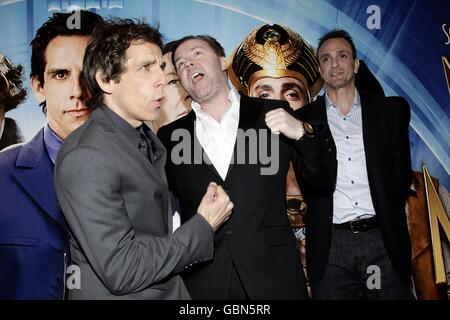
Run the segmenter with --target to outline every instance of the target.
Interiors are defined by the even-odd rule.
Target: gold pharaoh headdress
[[[228,73],[231,80],[236,88],[241,91],[248,94],[254,83],[259,79],[263,77],[290,77],[295,78],[303,82],[308,89],[310,97],[317,95],[323,85],[323,81],[320,75],[317,60],[315,54],[315,50],[298,34],[288,28],[275,24],[268,24],[258,27],[251,31],[241,44],[235,50],[229,59]]]

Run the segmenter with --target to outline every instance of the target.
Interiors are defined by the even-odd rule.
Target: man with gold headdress
[[[267,24],[258,27],[251,31],[230,57],[228,72],[233,85],[240,91],[250,96],[278,100],[286,100],[292,109],[296,110],[307,104],[321,90],[323,83],[319,71],[314,49],[298,34],[289,28],[275,24]]]
[[[275,24],[266,24],[255,28],[247,36],[230,57],[228,71],[231,80],[237,89],[248,96],[261,98],[287,101],[292,109],[296,110],[311,102],[311,99],[322,89],[323,81],[319,72],[318,63],[315,57],[315,51],[300,35],[289,28]],[[298,240],[298,248],[300,252],[303,267],[306,273],[305,240],[305,221],[306,205],[303,201],[300,189],[296,180],[292,164],[291,165],[286,182],[287,211],[290,222]]]

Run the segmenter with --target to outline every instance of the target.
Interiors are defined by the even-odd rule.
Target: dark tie
[[[144,131],[143,126],[141,126],[136,129],[139,131],[140,136],[139,145],[139,149],[142,154],[151,162],[153,162],[154,156],[153,157],[154,152],[153,152],[148,139]]]

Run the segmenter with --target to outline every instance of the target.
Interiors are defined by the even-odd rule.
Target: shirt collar
[[[113,122],[114,123],[116,128],[125,135],[132,145],[139,146],[140,139],[140,135],[138,131],[125,120],[120,116],[108,107],[103,105],[103,109],[105,112]],[[143,123],[145,132],[145,128],[149,128],[144,124]]]
[[[355,96],[350,113],[351,112],[355,110],[361,106],[360,96],[358,91],[355,87]],[[336,107],[331,100],[328,95],[328,92],[326,92],[325,99],[325,101],[327,109],[332,107],[336,108]]]
[[[225,113],[224,116],[231,110],[234,110],[233,114],[236,110],[235,106],[239,106],[240,100],[240,96],[237,90],[232,86],[230,86],[230,89],[228,95],[228,101],[230,102],[230,106],[229,107]],[[191,106],[197,117],[197,118],[202,117],[210,117],[208,114],[203,111],[200,104],[192,100],[191,105]]]
[[[55,159],[56,161],[57,154],[63,142],[63,140],[47,125],[44,126],[44,143],[48,154],[53,164],[55,164]]]

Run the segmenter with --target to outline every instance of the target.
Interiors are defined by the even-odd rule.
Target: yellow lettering
[[[426,166],[423,166],[423,171],[428,209],[431,233],[434,263],[435,267],[435,278],[436,284],[441,284],[446,283],[446,275],[442,251],[442,245],[440,236],[439,225],[440,224],[446,236],[448,241],[450,241],[450,221],[444,209],[437,192],[433,184]]]
[[[448,59],[448,58],[443,56],[442,59],[443,66],[444,70],[444,73],[446,78],[447,86],[450,95],[450,63]]]
[[[445,24],[443,24],[442,27],[442,29],[448,40],[447,41],[445,44],[448,45],[450,44],[450,26],[447,31],[447,28],[446,30],[447,25]]]

